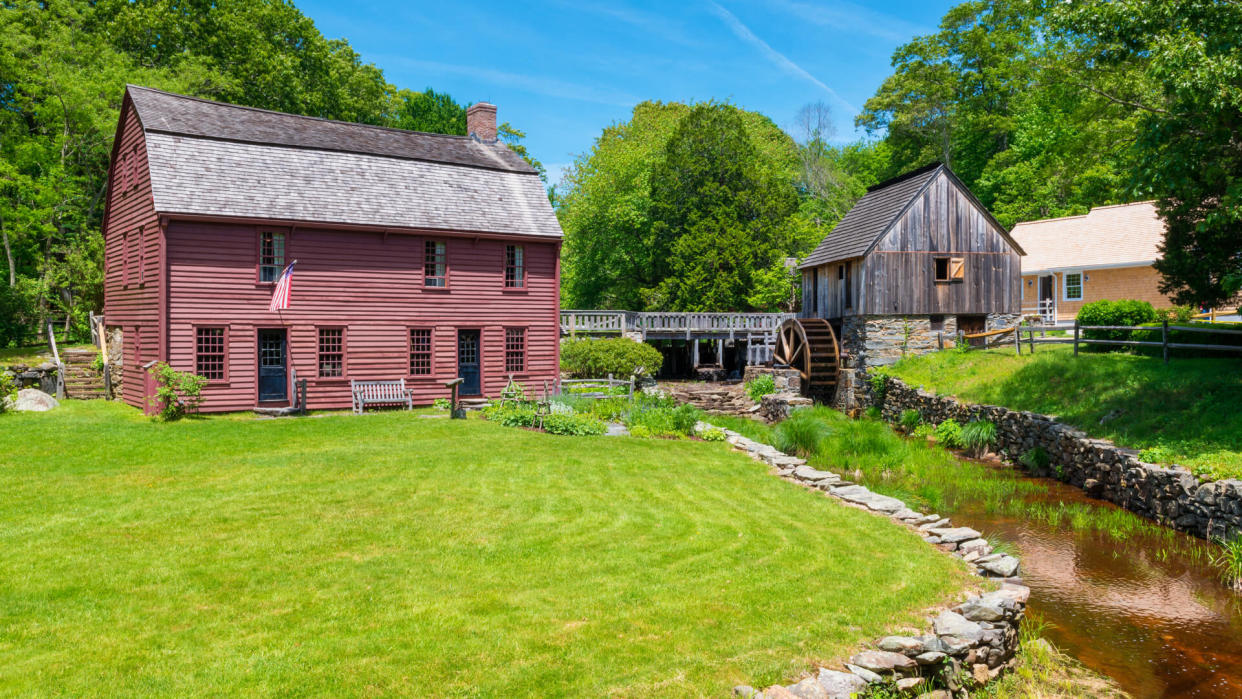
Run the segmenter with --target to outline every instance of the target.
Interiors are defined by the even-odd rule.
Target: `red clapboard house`
[[[308,408],[349,408],[351,379],[404,379],[420,404],[448,395],[442,381],[461,376],[464,395],[498,395],[511,375],[533,387],[555,378],[559,359],[559,250],[562,234],[536,170],[497,140],[496,107],[478,103],[468,110],[468,137],[437,135],[326,120],[229,105],[129,85],[123,104],[112,156],[103,228],[106,246],[105,319],[111,337],[122,336],[124,401],[145,408],[154,386],[144,367],[159,360],[209,378],[203,410],[230,411],[289,405],[292,377],[308,379]],[[275,287],[287,264],[296,260],[287,310],[268,311]]]

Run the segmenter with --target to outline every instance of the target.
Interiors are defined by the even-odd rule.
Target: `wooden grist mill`
[[[773,357],[775,365],[784,365],[800,371],[802,394],[829,403],[834,397],[839,380],[840,350],[836,335],[828,321],[822,318],[794,318],[784,322],[778,330]]]

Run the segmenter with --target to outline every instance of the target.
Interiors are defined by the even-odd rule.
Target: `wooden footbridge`
[[[716,342],[716,357],[722,356],[725,343],[745,342],[747,365],[763,364],[771,360],[779,329],[785,321],[794,318],[794,314],[766,313],[640,312],[600,310],[562,310],[560,314],[561,335],[566,336],[627,336],[643,340],[683,340],[691,343],[692,363],[697,366],[700,341]]]

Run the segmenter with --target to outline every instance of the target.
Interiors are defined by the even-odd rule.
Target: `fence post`
[[[1020,338],[1021,324],[1015,326],[1014,332],[1016,352],[1017,356],[1021,356],[1021,347]]]
[[[1169,361],[1168,330],[1168,322],[1167,318],[1162,321],[1162,340],[1163,360],[1166,365]]]
[[[1079,350],[1079,324],[1077,320],[1075,320],[1074,327],[1074,356],[1078,356]]]
[[[1035,353],[1034,346],[1034,328],[1030,328],[1028,333],[1029,347],[1030,352],[1032,355]]]

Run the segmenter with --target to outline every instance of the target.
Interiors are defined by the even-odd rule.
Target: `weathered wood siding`
[[[523,290],[504,289],[504,240],[432,236],[447,243],[448,287],[442,290],[423,287],[424,236],[312,229],[261,229],[251,225],[175,222],[168,224],[170,361],[175,368],[191,371],[195,368],[195,327],[227,327],[227,378],[208,384],[204,411],[249,410],[257,405],[257,329],[287,327],[290,368],[308,380],[308,406],[313,409],[349,408],[349,379],[406,379],[420,405],[449,394],[441,382],[457,376],[457,329],[481,329],[483,394],[495,397],[505,385],[505,327],[526,327],[526,370],[516,377],[533,389],[556,377],[558,360],[558,241],[507,241],[524,245],[528,287]],[[257,283],[258,230],[284,230],[287,234],[286,259],[297,259],[289,310],[268,312],[273,285]],[[345,327],[345,364],[343,378],[318,378],[318,327]],[[433,329],[433,375],[410,376],[408,332],[412,327]]]
[[[103,230],[105,249],[104,271],[105,321],[108,326],[121,328],[123,333],[123,386],[121,398],[132,406],[145,407],[143,364],[161,357],[162,344],[160,300],[162,277],[163,241],[154,207],[143,130],[127,95],[122,106],[108,177],[107,212]]]
[[[855,312],[858,308],[861,290],[861,258],[831,263],[804,270],[802,290],[803,294],[801,317],[839,318]],[[845,291],[845,285],[848,280],[850,288],[848,299]],[[842,267],[845,267],[845,278],[842,279]],[[815,284],[814,275],[818,275],[818,285]],[[812,297],[818,290],[818,300]]]
[[[861,314],[963,314],[1018,313],[1020,305],[1020,257],[980,208],[942,172],[881,238],[864,260],[861,277],[863,295],[857,312]],[[951,282],[935,282],[935,257],[959,257],[965,260],[964,280]]]

